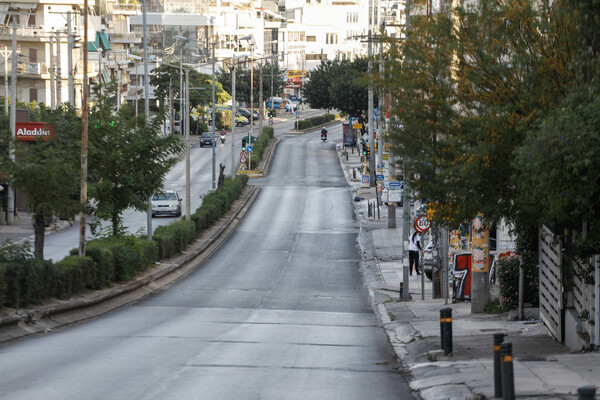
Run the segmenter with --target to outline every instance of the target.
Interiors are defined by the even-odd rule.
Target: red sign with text
[[[20,141],[34,141],[38,139],[46,140],[50,138],[55,138],[53,128],[50,124],[43,122],[16,122],[16,131],[15,140]]]

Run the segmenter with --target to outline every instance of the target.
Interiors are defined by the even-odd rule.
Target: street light
[[[128,58],[134,60],[135,76],[135,111],[136,119],[138,116],[138,65],[138,61],[142,60],[142,57],[136,55],[130,54],[128,54]]]
[[[233,56],[232,67],[232,125],[231,130],[232,134],[231,141],[231,176],[235,178],[235,166],[234,168],[235,160],[235,137],[236,117],[237,113],[236,96],[235,90],[236,82],[236,74],[235,69],[237,64],[237,60],[245,59],[248,55],[243,55],[236,57],[235,52]]]
[[[250,129],[248,133],[248,143],[250,146],[252,142],[251,139],[253,135],[253,110],[254,112],[253,103],[253,54],[254,50],[255,42],[253,35],[249,35],[239,40],[248,40],[251,47],[251,59],[250,57],[251,65],[251,76],[250,99],[251,108],[250,125]],[[250,169],[250,157],[247,157],[248,163],[248,169]]]

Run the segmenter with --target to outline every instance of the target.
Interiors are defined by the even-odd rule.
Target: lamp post
[[[142,58],[136,55],[130,54],[129,53],[128,58],[133,60],[134,62],[135,74],[135,113],[137,119],[138,113],[138,61],[142,59]]]
[[[253,74],[253,54],[254,50],[255,42],[253,35],[249,35],[239,40],[248,40],[251,47],[251,55],[250,59],[251,67],[251,76],[250,99],[251,108],[250,125],[250,129],[248,133],[248,142],[247,140],[248,145],[252,145],[251,139],[253,135],[253,110],[254,112],[253,103],[253,81],[254,83]],[[248,167],[248,171],[250,168],[250,156],[247,157]]]
[[[189,221],[191,218],[191,201],[190,178],[190,151],[189,128],[189,68],[184,68],[186,80],[185,87],[185,104],[181,111],[181,121],[187,118],[185,125],[185,142],[186,144],[185,159],[186,193],[185,197],[186,199],[186,214],[185,218]],[[182,65],[178,66],[166,63],[163,63],[163,65],[181,69]]]

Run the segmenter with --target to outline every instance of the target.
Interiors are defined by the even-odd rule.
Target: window
[[[35,63],[39,62],[37,60],[37,49],[31,48],[29,50],[29,62]]]
[[[307,36],[306,39],[307,42],[316,42],[316,36]]]
[[[29,91],[29,101],[31,102],[36,101],[37,103],[38,99],[38,90],[34,88],[30,88]]]

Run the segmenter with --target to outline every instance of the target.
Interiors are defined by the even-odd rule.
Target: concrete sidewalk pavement
[[[596,387],[600,386],[600,352],[574,353],[553,339],[540,321],[510,321],[507,314],[472,314],[470,302],[452,303],[451,292],[449,300],[432,298],[432,282],[425,278],[425,300],[421,298],[421,275],[410,276],[409,286],[412,301],[399,301],[399,289],[403,276],[402,247],[402,211],[396,210],[396,228],[388,228],[388,207],[383,205],[369,217],[367,204],[375,202],[375,188],[362,188],[359,175],[360,159],[358,152],[349,153],[347,161],[339,145],[338,152],[347,181],[353,188],[353,197],[358,196],[364,199],[355,202],[360,229],[360,246],[365,269],[370,270],[375,279],[369,282],[382,320],[401,363],[409,376],[411,388],[424,399],[473,399],[494,398],[493,333],[504,333],[504,343],[512,342],[515,395],[520,399],[576,399],[578,387],[589,385]],[[446,356],[441,348],[440,329],[440,311],[444,308],[452,308],[453,352]],[[355,179],[352,168],[357,174]]]

